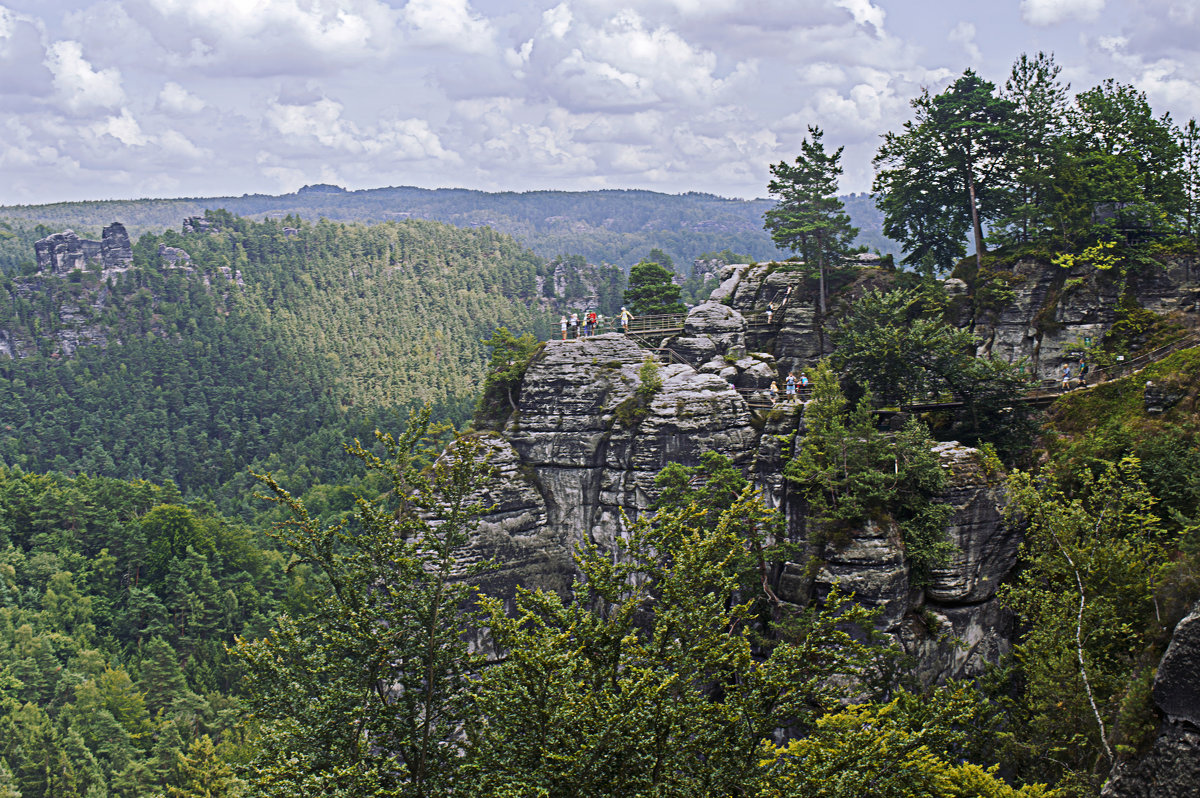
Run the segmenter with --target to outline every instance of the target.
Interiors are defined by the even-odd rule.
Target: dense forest
[[[538,275],[547,265],[511,239],[487,229],[464,230],[416,220],[371,226],[291,220],[254,223],[225,213],[210,212],[216,232],[141,236],[134,248],[134,268],[102,280],[98,272],[1,278],[0,325],[13,338],[36,337],[41,348],[36,356],[0,362],[0,459],[22,469],[175,482],[185,494],[211,496],[228,512],[251,506],[245,469],[249,464],[293,475],[298,484],[345,481],[351,474],[340,447],[349,438],[366,435],[378,424],[394,425],[412,407],[431,402],[442,419],[466,422],[482,379],[487,339],[498,326],[546,335],[548,320],[538,303]],[[68,358],[54,346],[55,335],[84,331],[106,336],[109,346],[82,346]],[[174,246],[190,254],[192,268],[161,268],[159,246]]]

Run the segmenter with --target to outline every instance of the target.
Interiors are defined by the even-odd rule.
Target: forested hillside
[[[241,669],[225,650],[237,634],[254,638],[267,632],[278,613],[304,611],[314,590],[311,570],[303,566],[285,572],[286,557],[270,548],[267,538],[217,516],[209,506],[185,506],[174,487],[88,476],[36,475],[0,466],[0,795],[60,798],[71,796],[147,796],[200,779],[214,787],[231,774],[246,736],[243,707],[236,697]]]
[[[463,189],[428,189],[401,187],[348,191],[319,186],[280,196],[252,195],[236,197],[59,203],[54,205],[0,207],[0,219],[8,218],[15,229],[42,223],[54,228],[94,232],[115,218],[124,221],[133,236],[174,228],[182,218],[202,215],[206,209],[224,209],[241,216],[280,218],[289,214],[314,222],[321,218],[338,221],[379,222],[411,218],[436,220],[464,227],[487,226],[510,235],[541,256],[580,255],[593,263],[610,263],[627,269],[655,247],[671,255],[683,274],[701,254],[729,249],[763,261],[781,256],[763,227],[763,213],[774,204],[772,200],[734,200],[701,193],[670,195],[647,191],[533,192],[489,193]],[[881,218],[867,194],[848,197],[847,209],[862,232],[861,243],[890,253],[898,250],[881,235]],[[0,268],[9,259],[0,241]]]
[[[38,342],[35,356],[0,361],[0,459],[29,471],[57,471],[177,483],[186,494],[222,496],[227,510],[247,503],[245,469],[250,463],[277,469],[306,483],[348,479],[341,443],[418,404],[432,402],[440,418],[465,422],[480,384],[487,353],[483,342],[498,326],[543,334],[548,330],[537,304],[540,259],[491,229],[465,230],[414,220],[370,226],[297,220],[251,222],[226,213],[211,213],[211,232],[147,234],[134,247],[133,269],[101,279],[98,271],[2,278],[0,325],[9,340]],[[165,269],[160,246],[185,251],[191,265]],[[72,352],[53,342],[78,339],[107,339],[107,347],[85,345]]]

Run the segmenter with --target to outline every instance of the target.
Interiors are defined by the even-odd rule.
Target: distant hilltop
[[[296,192],[298,195],[311,194],[346,194],[348,190],[342,187],[330,184],[314,184],[312,185],[306,185],[302,187]]]
[[[743,259],[764,262],[785,257],[763,227],[763,213],[775,204],[769,199],[741,200],[694,192],[674,195],[642,190],[487,192],[463,189],[428,189],[408,186],[355,190],[325,183],[307,185],[290,194],[229,197],[98,201],[0,207],[0,218],[43,224],[56,230],[97,231],[115,218],[124,220],[134,240],[143,233],[177,229],[180,218],[203,217],[206,210],[224,209],[238,216],[258,219],[294,217],[311,220],[372,223],[425,218],[467,228],[489,227],[509,235],[548,260],[561,255],[581,255],[590,263],[615,265],[627,269],[656,248],[670,255],[681,269],[704,256],[729,250]],[[881,217],[868,195],[849,195],[843,198],[854,224],[862,229],[858,244],[896,255],[897,247],[881,235]]]

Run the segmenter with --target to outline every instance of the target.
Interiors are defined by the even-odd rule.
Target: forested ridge
[[[38,341],[38,355],[0,362],[0,459],[23,469],[175,482],[188,495],[214,496],[227,511],[251,506],[245,469],[251,463],[294,476],[301,484],[349,479],[342,443],[387,421],[393,424],[413,406],[432,402],[441,418],[465,422],[482,379],[487,339],[498,326],[544,334],[546,321],[538,306],[537,277],[546,264],[509,238],[488,229],[462,230],[416,220],[369,226],[296,220],[253,222],[225,213],[209,213],[217,232],[146,234],[134,245],[134,268],[102,281],[95,271],[67,276],[5,276],[0,294],[0,329]],[[72,353],[57,350],[54,335],[66,332],[104,336],[108,346],[80,346]],[[191,257],[192,270],[162,268],[157,251],[161,245],[183,248]]]
[[[474,523],[496,496],[503,515],[537,487],[537,470],[514,454],[501,489],[489,455],[505,445],[483,427],[522,431],[518,397],[529,367],[554,346],[542,306],[552,267],[494,228],[492,210],[453,211],[473,230],[413,219],[365,225],[290,216],[257,221],[210,209],[208,232],[142,234],[128,272],[39,275],[17,254],[44,230],[14,223],[2,231],[0,321],[8,342],[35,342],[36,354],[0,364],[0,798],[210,796],[757,796],[761,798],[1095,798],[1116,766],[1139,761],[1168,724],[1151,691],[1174,626],[1200,598],[1200,348],[1180,350],[1126,377],[1065,394],[1038,416],[1018,401],[1031,384],[1024,365],[979,355],[977,325],[1006,312],[1033,270],[1055,275],[1023,327],[1051,341],[1063,297],[1101,281],[1121,305],[1110,326],[1062,354],[1065,384],[1083,361],[1106,367],[1181,335],[1195,307],[1160,315],[1137,305],[1137,285],[1196,261],[1200,131],[1177,127],[1130,87],[1107,82],[1069,101],[1051,56],[1019,59],[1004,90],[968,71],[941,94],[923,93],[902,132],[886,135],[878,160],[884,228],[904,242],[909,272],[855,261],[851,221],[833,192],[841,150],[826,151],[815,125],[794,164],[775,167],[773,234],[803,260],[762,267],[779,280],[804,272],[822,339],[810,364],[814,380],[793,435],[773,435],[786,409],[764,406],[746,423],[777,451],[794,518],[766,505],[741,468],[715,450],[660,469],[656,500],[610,540],[582,539],[570,587],[481,596],[468,582],[497,564],[470,557]],[[877,633],[880,616],[834,588],[800,602],[782,601],[772,580],[789,565],[811,582],[827,546],[855,546],[857,529],[889,528],[907,595],[957,554],[946,534],[951,473],[934,452],[933,437],[964,434],[978,478],[1006,496],[1008,530],[1022,530],[1019,561],[996,593],[1011,650],[971,683],[920,684],[896,640]],[[636,431],[664,384],[660,363],[647,356],[607,424]],[[873,397],[891,407],[936,395],[958,399],[971,425],[943,407],[881,431]],[[903,620],[934,640],[948,622],[924,603]],[[658,239],[627,232],[585,234],[617,252]],[[292,196],[283,212],[333,202],[342,192],[317,188]],[[646,262],[635,270],[677,302],[668,271]],[[630,226],[656,220],[643,192],[631,192]],[[736,239],[691,232],[709,250],[752,251]],[[56,225],[104,205],[57,208]],[[160,246],[188,253],[166,268]],[[555,402],[560,431],[577,420]],[[713,359],[732,367],[738,342]],[[435,419],[466,427],[451,435]]]
[[[313,223],[322,218],[336,221],[372,223],[411,218],[434,220],[465,227],[488,227],[511,235],[540,256],[579,255],[594,263],[609,263],[627,269],[654,247],[667,252],[686,270],[695,258],[705,253],[728,249],[765,261],[780,255],[762,227],[762,214],[773,204],[769,199],[736,200],[695,192],[675,196],[648,191],[618,190],[576,192],[544,191],[491,193],[464,189],[424,189],[411,186],[345,191],[302,190],[294,194],[211,198],[120,200],[0,207],[0,216],[18,230],[45,223],[55,231],[66,228],[94,232],[113,219],[121,219],[133,235],[174,228],[182,218],[221,208],[251,218],[297,216]],[[880,218],[865,194],[848,197],[851,211],[863,232],[862,243],[886,252],[897,250],[882,234]],[[0,264],[19,261],[0,239]]]

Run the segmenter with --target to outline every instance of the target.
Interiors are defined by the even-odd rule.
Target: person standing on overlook
[[[794,402],[796,398],[796,393],[797,379],[794,372],[790,372],[785,381],[785,388],[788,401]]]
[[[565,341],[567,338],[568,319],[564,314],[560,319],[560,325],[562,338]]]
[[[573,312],[572,313],[569,320],[571,331],[571,337],[577,340],[579,337],[579,318],[577,313]]]
[[[634,318],[632,313],[624,306],[621,308],[620,319],[623,332],[627,334],[630,322]]]

